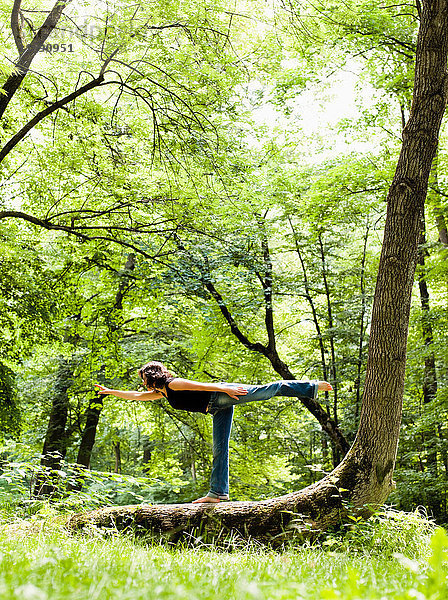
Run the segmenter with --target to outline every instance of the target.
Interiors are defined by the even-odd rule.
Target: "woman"
[[[246,385],[231,383],[204,383],[178,378],[160,362],[152,361],[142,367],[138,372],[147,390],[146,392],[114,390],[95,383],[99,393],[129,400],[148,401],[165,397],[174,409],[212,414],[213,418],[213,461],[210,485],[210,490],[207,495],[194,501],[194,503],[217,503],[221,501],[229,500],[229,444],[234,406],[254,401],[266,400],[276,396],[286,396],[302,398],[316,398],[319,391],[332,391],[332,386],[324,381],[310,381],[284,380],[262,385]]]

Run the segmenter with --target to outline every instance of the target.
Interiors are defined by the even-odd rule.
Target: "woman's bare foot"
[[[205,496],[203,497],[198,499],[194,501],[191,502],[194,503],[219,503],[220,501],[220,499],[218,498],[214,498],[209,496]]]
[[[318,390],[321,391],[327,391],[325,392],[333,391],[333,387],[328,382],[324,381],[319,381],[318,384]]]

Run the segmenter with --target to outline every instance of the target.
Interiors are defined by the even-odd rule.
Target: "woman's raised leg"
[[[222,409],[229,406],[243,404],[256,401],[264,401],[276,396],[282,396],[304,398],[315,398],[321,388],[331,392],[331,385],[325,382],[313,381],[285,380],[281,380],[262,385],[244,385],[247,390],[247,395],[240,396],[236,399],[231,397],[224,393],[218,393],[213,401],[213,409]],[[238,386],[242,384],[225,384],[231,386]]]

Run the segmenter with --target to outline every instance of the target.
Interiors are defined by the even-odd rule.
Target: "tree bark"
[[[121,473],[122,464],[121,459],[121,448],[120,441],[117,441],[113,443],[113,447],[115,459],[114,473]]]
[[[66,426],[68,417],[69,403],[68,390],[72,384],[73,370],[69,360],[61,357],[56,377],[51,410],[46,435],[42,452],[41,465],[44,469],[42,474],[38,475],[34,488],[34,495],[39,496],[52,496],[56,492],[59,478],[55,472],[61,470],[62,462],[66,455],[67,438],[66,431]]]
[[[97,427],[103,406],[103,399],[98,393],[95,398],[90,402],[86,412],[86,421],[77,455],[76,464],[86,468],[90,468],[91,455],[95,441]]]
[[[448,0],[428,0],[422,3],[421,21],[417,44],[414,92],[410,116],[403,133],[403,143],[394,178],[389,191],[386,224],[373,305],[371,332],[359,428],[354,444],[339,466],[330,474],[304,490],[261,502],[236,502],[214,505],[186,505],[114,507],[73,516],[67,526],[80,530],[86,525],[114,526],[120,529],[130,526],[136,531],[166,532],[176,538],[197,528],[206,529],[213,534],[222,535],[222,531],[235,531],[246,537],[269,539],[272,543],[279,542],[295,532],[309,533],[338,523],[351,505],[360,514],[370,515],[372,507],[383,503],[393,487],[392,476],[395,462],[401,418],[406,358],[406,347],[412,288],[414,279],[421,219],[431,165],[436,152],[441,121],[445,110],[448,92],[446,65],[448,50]]]

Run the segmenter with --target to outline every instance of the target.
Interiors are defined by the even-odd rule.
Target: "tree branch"
[[[324,285],[327,308],[328,322],[329,338],[331,358],[330,366],[331,382],[333,385],[333,417],[336,425],[338,421],[337,409],[338,397],[338,383],[336,365],[336,356],[334,338],[334,324],[332,312],[331,295],[328,281],[325,254],[321,233],[319,233],[318,238],[322,270],[322,278]]]
[[[319,347],[321,356],[322,371],[324,380],[327,380],[328,375],[327,372],[327,367],[325,353],[325,349],[322,332],[320,326],[319,320],[315,304],[310,292],[311,292],[307,273],[304,259],[299,245],[297,233],[290,217],[288,219],[293,235],[296,251],[300,261],[303,275],[303,280],[305,292],[304,297],[309,304],[312,312],[313,321],[316,331],[319,343]],[[329,405],[327,407],[328,414],[330,415]]]
[[[265,304],[265,324],[268,337],[268,347],[270,352],[277,354],[276,347],[276,341],[274,325],[273,304],[273,285],[272,262],[269,246],[264,223],[260,217],[258,220],[262,235],[262,239],[261,244],[265,269],[264,276],[260,278],[263,289],[264,300]]]
[[[92,230],[101,230],[112,231],[116,229],[124,230],[130,232],[140,232],[132,228],[118,227],[109,226],[106,228],[101,226],[93,227],[84,227],[80,228],[52,223],[51,221],[40,219],[39,218],[20,211],[10,211],[0,211],[0,220],[7,218],[19,218],[38,226],[50,230],[62,231],[74,236],[85,242],[96,241],[106,241],[111,242],[128,249],[148,259],[154,260],[156,255],[152,255],[144,251],[140,245],[134,244],[117,238],[112,235],[106,236],[88,235],[82,232],[87,229]],[[152,233],[160,233],[160,231],[155,231]]]
[[[39,29],[31,42],[23,51],[15,65],[15,72],[9,76],[2,88],[3,93],[0,94],[0,117],[2,117],[10,101],[18,89],[29,70],[30,64],[43,44],[52,32],[60,18],[65,7],[72,0],[57,0],[42,26]]]
[[[239,341],[247,348],[252,351],[259,352],[266,356],[268,348],[259,342],[251,342],[247,336],[243,333],[235,321],[226,304],[223,298],[212,282],[210,277],[206,276],[202,276],[202,280],[205,287],[216,302],[222,314],[229,325],[232,332]]]
[[[11,27],[16,46],[19,52],[19,55],[22,55],[25,49],[25,44],[24,40],[21,26],[20,21],[20,9],[22,0],[14,0],[14,3],[11,14]]]
[[[0,152],[0,163],[18,143],[24,139],[31,129],[46,117],[90,90],[101,85],[104,81],[104,76],[101,72],[99,76],[72,93],[58,101],[52,104],[45,109],[36,114],[28,123],[7,142]]]
[[[120,49],[116,48],[104,62],[101,68],[99,75],[90,82],[79,88],[70,94],[52,104],[42,111],[38,113],[18,132],[10,139],[0,152],[0,164],[9,153],[27,134],[32,128],[46,117],[90,90],[101,85],[106,85],[113,82],[104,82],[104,77],[106,69],[110,62]]]

